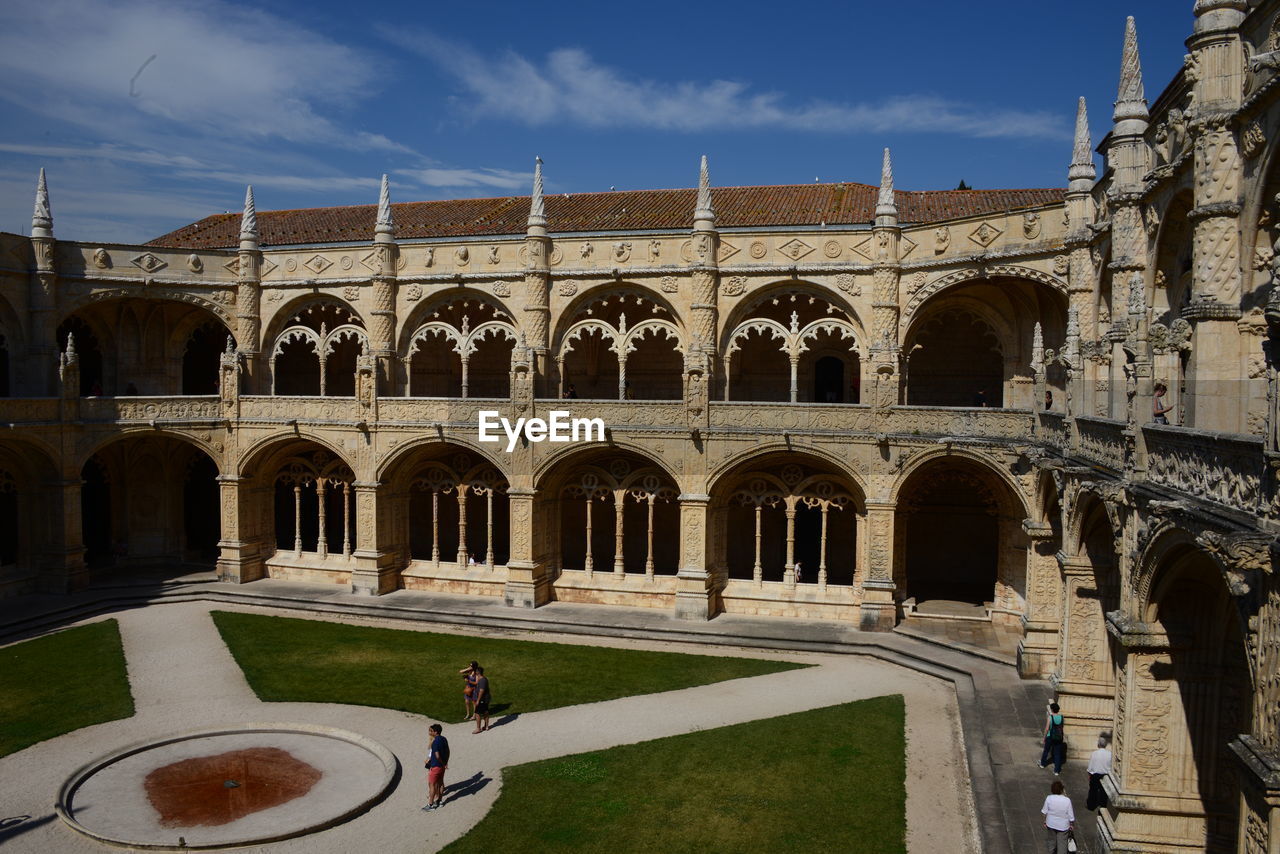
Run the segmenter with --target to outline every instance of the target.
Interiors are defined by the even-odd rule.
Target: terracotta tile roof
[[[868,224],[873,220],[878,188],[858,183],[712,188],[720,228]],[[550,233],[691,229],[696,193],[694,189],[678,189],[547,195],[546,210]],[[392,205],[400,239],[524,234],[529,198],[516,197],[399,203]],[[262,245],[314,244],[372,241],[377,205],[369,205],[257,212]],[[896,196],[900,222],[917,224],[1059,203],[1065,198],[1063,189],[1018,189],[1012,190],[897,191]],[[240,213],[213,215],[150,241],[147,245],[166,248],[232,248],[238,245]]]

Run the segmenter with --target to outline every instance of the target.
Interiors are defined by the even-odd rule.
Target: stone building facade
[[[0,235],[0,449],[0,592],[74,590],[126,566],[207,562],[231,584],[268,577],[330,583],[373,596],[404,588],[496,597],[517,608],[555,600],[661,608],[697,621],[724,613],[837,620],[880,631],[935,601],[962,605],[953,615],[1021,627],[1020,672],[1055,682],[1075,747],[1111,730],[1117,762],[1101,832],[1110,851],[1280,851],[1280,581],[1275,570],[1280,458],[1280,1],[1197,0],[1184,67],[1153,102],[1146,100],[1134,24],[1128,21],[1119,89],[1098,179],[1083,99],[1065,189],[895,193],[887,151],[881,185],[712,188],[704,159],[698,190],[543,196],[539,163],[531,197],[391,204],[386,179],[378,206],[256,213],[251,190],[242,216],[213,216],[139,247],[57,241],[42,172],[30,236]],[[482,410],[516,421],[561,411],[607,424],[603,442],[480,442]],[[1169,425],[1152,422],[1155,386],[1168,387]]]

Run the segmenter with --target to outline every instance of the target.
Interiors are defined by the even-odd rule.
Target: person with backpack
[[[1041,769],[1046,768],[1051,758],[1054,765],[1054,776],[1060,775],[1061,768],[1065,760],[1065,740],[1063,731],[1064,717],[1060,712],[1060,706],[1055,702],[1049,704],[1044,732],[1043,749],[1041,757],[1038,764]]]

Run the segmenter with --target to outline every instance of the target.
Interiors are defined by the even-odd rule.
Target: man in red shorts
[[[428,780],[429,788],[428,803],[422,810],[427,811],[435,809],[442,805],[444,786],[444,774],[448,767],[449,753],[449,747],[447,739],[442,735],[442,727],[438,724],[432,724],[429,728],[431,739],[427,760],[425,765],[428,770]]]

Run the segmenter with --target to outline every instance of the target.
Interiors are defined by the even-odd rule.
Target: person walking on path
[[[450,751],[448,741],[442,734],[442,727],[438,724],[432,724],[429,728],[431,739],[425,765],[428,771],[428,804],[422,809],[430,811],[442,806],[444,787],[444,775],[448,765]]]
[[[489,709],[491,697],[489,682],[482,667],[477,666],[475,669],[476,675],[474,696],[475,708],[475,717],[476,727],[472,734],[481,733],[489,728]]]
[[[464,705],[466,714],[464,721],[471,720],[474,715],[474,692],[477,675],[476,671],[480,667],[476,661],[472,661],[468,666],[458,672],[463,675],[464,681]]]
[[[1046,797],[1041,811],[1044,816],[1044,822],[1046,829],[1046,854],[1068,854],[1068,841],[1072,835],[1074,823],[1074,813],[1071,801],[1064,793],[1065,789],[1061,781],[1055,780],[1052,784],[1050,794]]]
[[[1099,737],[1096,750],[1091,754],[1087,769],[1089,784],[1086,805],[1091,812],[1101,807],[1105,808],[1108,804],[1108,797],[1102,785],[1102,779],[1110,773],[1112,764],[1112,752],[1107,748],[1108,741],[1105,735]]]
[[[1054,765],[1054,772],[1055,776],[1059,775],[1065,759],[1065,742],[1063,730],[1064,717],[1060,712],[1060,706],[1055,702],[1049,705],[1045,726],[1043,748],[1039,764],[1040,768],[1046,768],[1051,758]]]

